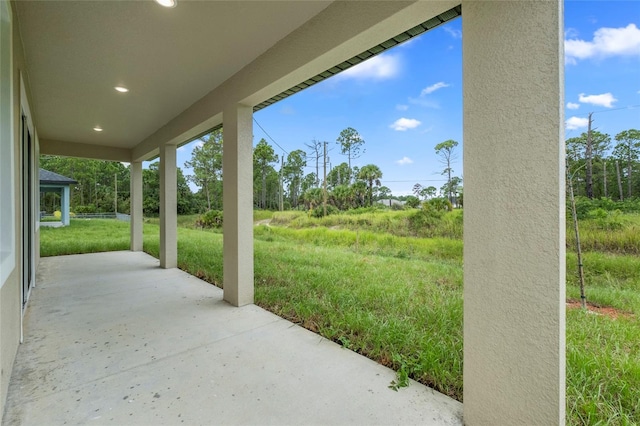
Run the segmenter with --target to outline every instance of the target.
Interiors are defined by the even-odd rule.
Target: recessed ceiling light
[[[164,7],[171,8],[175,7],[177,2],[177,0],[155,0],[157,3]]]
[[[117,86],[116,85],[115,90],[122,93],[125,93],[129,91],[130,90],[125,87],[121,86]]]
[[[97,126],[92,129],[97,132],[101,132],[104,130],[99,126]]]

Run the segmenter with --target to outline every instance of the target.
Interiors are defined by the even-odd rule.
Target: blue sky
[[[336,76],[256,113],[254,117],[265,132],[254,124],[254,144],[264,137],[279,154],[297,149],[308,150],[304,145],[314,139],[329,142],[331,164],[336,165],[347,160],[341,153],[335,139],[345,127],[354,127],[365,140],[365,154],[351,162],[354,166],[377,164],[383,172],[382,184],[389,187],[395,196],[410,194],[414,183],[440,188],[446,182],[440,172],[443,168],[434,150],[435,145],[448,139],[459,141],[457,160],[453,164],[454,175],[462,176],[462,22],[459,18]],[[588,112],[594,112],[594,127],[613,136],[623,130],[640,127],[640,1],[565,1],[565,65],[566,137],[577,136],[586,130]],[[195,142],[178,149],[178,165],[188,174],[183,163],[189,160]],[[309,161],[307,172],[315,171],[314,162]]]

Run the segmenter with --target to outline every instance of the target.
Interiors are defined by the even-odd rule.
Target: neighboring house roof
[[[40,168],[39,171],[39,176],[40,184],[61,185],[68,185],[77,184],[78,182],[72,179],[56,173]]]
[[[380,204],[384,204],[386,206],[396,205],[403,206],[405,205],[405,201],[398,200],[394,199],[383,199],[376,201]]]

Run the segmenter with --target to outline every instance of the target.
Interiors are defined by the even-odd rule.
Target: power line
[[[431,180],[425,179],[419,179],[417,180],[392,180],[394,181],[388,180],[381,180],[381,182],[390,183],[406,183],[431,182],[445,182],[448,180],[446,179],[435,179]]]
[[[285,153],[288,155],[290,153],[287,151],[278,144],[266,131],[258,122],[255,118],[254,116],[253,119],[253,120],[264,133],[269,139]]]
[[[640,107],[640,104],[636,105],[631,105],[623,107],[616,108],[610,109],[606,109],[592,112],[593,114],[598,113],[610,112],[623,110],[627,110],[634,109]],[[586,116],[590,113],[586,113],[584,114],[576,114],[576,116]]]

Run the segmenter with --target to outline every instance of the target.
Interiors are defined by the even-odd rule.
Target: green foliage
[[[272,146],[268,144],[266,140],[262,138],[255,147],[253,152],[254,170],[254,174],[259,171],[261,184],[260,189],[260,201],[259,206],[263,209],[267,207],[267,179],[268,171],[271,167],[271,164],[277,163],[279,158]]]
[[[369,164],[364,166],[358,171],[357,178],[366,182],[367,183],[368,193],[369,206],[373,206],[373,188],[374,184],[379,187],[381,184],[380,180],[382,177],[382,173],[379,167],[373,164]]]
[[[294,150],[288,154],[287,159],[281,171],[284,181],[288,183],[288,189],[290,205],[294,208],[298,206],[302,180],[304,173],[304,168],[307,164],[305,151],[299,150]]]
[[[442,187],[442,191],[447,194],[447,199],[452,200],[457,193],[461,182],[461,179],[457,177],[452,177],[453,170],[451,164],[457,157],[455,150],[458,145],[458,142],[454,140],[447,140],[436,145],[434,149],[436,153],[440,158],[440,161],[445,167],[441,174],[447,176],[447,183]]]
[[[312,210],[312,215],[313,217],[320,218],[325,216],[325,211],[324,206],[321,205]],[[340,212],[337,208],[331,205],[327,205],[326,208],[326,215],[336,214]]]
[[[343,162],[338,165],[333,167],[327,174],[327,184],[329,188],[335,188],[341,185],[347,186],[350,184],[352,177],[352,171],[347,163]]]
[[[616,143],[611,150],[611,136],[593,129],[591,135],[592,149],[591,162],[592,190],[594,199],[602,197],[613,197],[619,200],[640,195],[640,180],[634,171],[638,168],[640,156],[640,131],[632,128],[618,133],[615,137]],[[566,140],[566,153],[568,170],[574,177],[574,191],[576,195],[587,195],[587,182],[588,166],[586,149],[588,135],[586,132],[578,136]],[[618,185],[618,175],[620,180],[620,185]]]
[[[78,158],[40,155],[40,167],[73,179],[79,182],[70,188],[70,205],[71,211],[77,211],[79,206],[86,206],[93,205],[96,212],[114,212],[116,192],[116,182],[119,189],[117,193],[118,212],[128,213],[128,202],[125,204],[129,197],[130,175],[128,167],[119,162],[84,159]],[[46,193],[41,200],[41,210],[51,212],[59,208],[59,197],[54,193]]]
[[[221,228],[223,224],[223,212],[218,210],[210,210],[199,216],[196,222],[196,227],[209,228]]]
[[[365,142],[358,132],[354,128],[349,127],[341,131],[336,141],[340,146],[341,150],[341,154],[348,156],[348,165],[350,171],[351,169],[351,160],[358,158],[366,151],[362,147]]]
[[[389,388],[397,392],[399,388],[408,387],[410,383],[409,376],[414,376],[419,367],[415,359],[411,359],[401,354],[395,353],[391,356],[396,370],[396,379],[390,383]]]
[[[423,211],[427,211],[432,210],[444,212],[445,211],[453,211],[453,207],[451,202],[445,198],[433,198],[423,203],[422,208]]]
[[[405,205],[412,208],[416,208],[419,207],[420,203],[420,201],[417,197],[413,196],[409,196],[406,198]]]
[[[200,138],[200,144],[195,146],[192,152],[190,161],[185,162],[185,167],[189,168],[193,171],[192,175],[187,176],[187,179],[196,185],[201,188],[201,192],[206,202],[206,207],[209,211],[212,208],[222,208],[222,202],[221,189],[222,169],[223,129],[218,129]]]
[[[159,162],[154,162],[149,165],[148,169],[143,169],[143,211],[146,216],[158,216],[160,208],[159,202],[160,198],[160,181]],[[198,205],[196,200],[188,185],[187,180],[183,174],[181,169],[177,167],[177,212],[181,215],[191,214],[198,211]]]
[[[91,204],[84,206],[80,205],[75,207],[75,213],[96,213],[97,211],[96,206],[92,204]]]

